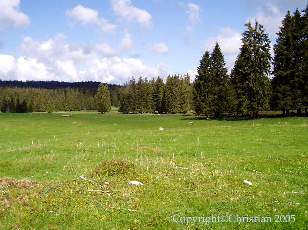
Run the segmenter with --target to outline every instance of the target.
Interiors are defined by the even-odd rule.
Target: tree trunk
[[[301,113],[301,109],[299,107],[297,110],[297,115],[299,115],[300,117]]]
[[[252,117],[253,119],[257,119],[259,116],[259,111],[253,111],[252,113]]]

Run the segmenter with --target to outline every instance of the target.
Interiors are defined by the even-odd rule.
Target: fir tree
[[[210,74],[211,62],[210,55],[208,51],[206,51],[203,56],[200,62],[200,64],[198,68],[198,74],[194,82],[193,89],[193,103],[194,109],[198,116],[199,115],[204,114],[204,115],[208,114],[209,110],[209,107],[207,99],[208,99],[208,86],[209,80],[211,76]]]
[[[180,111],[178,112],[184,113],[188,113],[192,108],[192,88],[189,75],[186,75],[180,79],[179,86],[179,90],[180,94],[179,103]]]
[[[111,110],[111,102],[110,93],[107,86],[105,84],[101,84],[98,89],[97,94],[96,92],[95,98],[97,106],[99,112],[103,113],[107,112]]]
[[[270,69],[270,63],[271,59],[270,54],[270,42],[268,36],[265,32],[262,25],[261,26],[257,21],[253,27],[250,23],[246,24],[247,30],[243,33],[242,46],[231,75],[233,84],[236,92],[237,108],[238,113],[246,114],[250,112],[253,118],[258,117],[259,110],[265,110],[269,109],[270,86],[270,82],[268,77]]]
[[[307,67],[308,59],[308,32],[307,11],[307,7],[302,16],[298,8],[292,16],[289,11],[282,22],[282,25],[278,34],[277,42],[274,48],[275,55],[273,64],[274,68],[273,72],[274,76],[272,83],[273,90],[272,101],[272,108],[282,110],[284,114],[288,115],[290,109],[297,109],[299,115],[304,107],[307,111],[308,103],[308,81],[307,83],[308,73]]]
[[[154,107],[155,111],[159,113],[163,113],[163,106],[164,88],[164,84],[163,80],[159,77],[153,82],[153,99]]]
[[[289,11],[282,22],[282,25],[278,34],[277,33],[278,37],[274,48],[273,71],[274,77],[272,81],[272,87],[273,91],[272,96],[272,108],[282,110],[284,114],[288,114],[289,110],[293,108],[292,98],[293,98],[292,86],[291,84],[293,80],[295,74],[293,53],[294,49],[293,34],[292,30],[293,28],[293,20]]]
[[[208,96],[209,111],[213,112],[215,117],[221,117],[223,113],[228,111],[229,102],[230,98],[230,88],[228,76],[223,54],[222,53],[218,43],[217,42],[211,55],[211,63],[210,78],[208,84],[209,85]]]

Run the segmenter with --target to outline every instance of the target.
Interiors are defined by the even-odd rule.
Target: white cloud
[[[159,43],[154,44],[151,46],[151,50],[156,53],[163,54],[168,52],[169,50],[168,46],[165,43],[161,42]]]
[[[191,69],[187,71],[187,73],[190,77],[191,82],[193,82],[196,77],[198,74],[197,70],[195,69],[196,70]]]
[[[189,23],[193,25],[199,22],[200,18],[200,8],[197,4],[191,3],[189,3],[187,7],[189,8],[187,10]]]
[[[238,53],[242,43],[241,40],[242,36],[240,35],[242,34],[237,31],[233,30],[232,28],[226,27],[220,30],[218,35],[214,37],[210,37],[206,42],[206,49],[210,49],[209,50],[213,49],[216,43],[217,42],[218,42],[221,48],[223,53],[227,55],[234,54]]]
[[[0,71],[1,71],[3,75],[10,75],[12,70],[14,69],[15,63],[15,58],[13,56],[0,54]]]
[[[96,45],[96,50],[100,52],[103,52],[101,53],[105,56],[115,56],[116,54],[116,52],[109,44],[105,43],[101,43]]]
[[[187,26],[186,28],[188,32],[192,32],[193,28],[200,20],[200,8],[197,4],[191,3],[190,2],[187,6],[188,22]]]
[[[211,52],[217,42],[218,42],[223,53],[225,58],[226,64],[230,72],[231,68],[233,68],[235,60],[240,50],[241,44],[242,44],[241,39],[242,38],[241,33],[228,27],[225,27],[220,30],[218,35],[213,37],[211,37],[207,40],[205,45],[205,49],[210,51]]]
[[[0,54],[0,79],[7,80],[11,79],[22,80],[48,80],[71,81],[82,81],[89,80],[113,83],[123,83],[132,77],[136,77],[143,76],[148,78],[167,75],[167,67],[161,64],[154,66],[148,66],[139,58],[128,58],[120,57],[115,54],[112,56],[107,53],[114,51],[109,45],[105,43],[84,47],[67,43],[63,34],[44,41],[36,41],[29,37],[26,37],[21,45],[21,52],[23,56],[17,57],[9,55]]]
[[[129,33],[126,31],[122,40],[121,39],[120,50],[122,51],[126,51],[132,48],[133,46],[133,41],[132,41],[130,33]]]
[[[117,26],[111,23],[103,17],[99,17],[99,13],[95,10],[90,8],[85,7],[82,5],[78,5],[66,12],[66,15],[82,25],[91,25],[98,26],[102,31],[107,32],[114,31],[116,27]]]
[[[147,11],[143,9],[138,8],[132,4],[131,0],[111,0],[112,8],[115,14],[121,18],[130,21],[135,21],[141,25],[144,26],[149,26],[151,23],[152,18],[151,14]]]
[[[12,26],[19,27],[21,27],[26,26],[30,24],[30,20],[28,16],[24,13],[20,11],[19,6],[20,8],[20,0],[0,0],[0,29],[5,29]]]
[[[258,9],[256,16],[248,19],[249,20],[253,22],[256,20],[265,27],[267,33],[268,32],[271,36],[275,36],[275,35],[279,30],[282,20],[284,16],[283,14],[277,6],[272,3],[268,3],[262,7]]]
[[[23,81],[31,79],[32,80],[41,80],[42,75],[43,76],[45,81],[46,80],[51,80],[55,79],[55,76],[51,73],[47,69],[46,65],[34,58],[27,58],[22,56],[22,57],[15,58],[14,56],[0,54],[0,79],[5,80],[11,80],[15,79],[19,80],[23,80]]]

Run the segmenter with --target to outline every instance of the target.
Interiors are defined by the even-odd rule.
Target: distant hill
[[[57,89],[70,88],[84,90],[92,92],[96,92],[100,82],[91,81],[79,82],[69,82],[49,81],[18,81],[14,80],[10,81],[4,81],[0,80],[0,87],[7,87],[28,88],[34,88],[53,89]],[[110,90],[112,91],[116,89],[121,87],[120,85],[112,84],[108,84]]]

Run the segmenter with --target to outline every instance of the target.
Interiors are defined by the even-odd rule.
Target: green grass
[[[281,118],[237,121],[193,120],[189,116],[153,115],[121,115],[114,112],[104,115],[93,113],[73,113],[71,117],[63,117],[59,114],[0,114],[0,229],[188,229],[274,229],[305,229],[307,225],[308,131],[308,118]],[[226,215],[272,217],[272,223],[175,223],[182,217],[197,217],[222,216]],[[275,215],[295,215],[295,221],[291,223],[275,223]],[[131,179],[143,182],[144,186],[132,187],[127,184]],[[245,179],[253,182],[251,187],[242,183]],[[81,175],[96,182],[93,183],[80,179]]]

